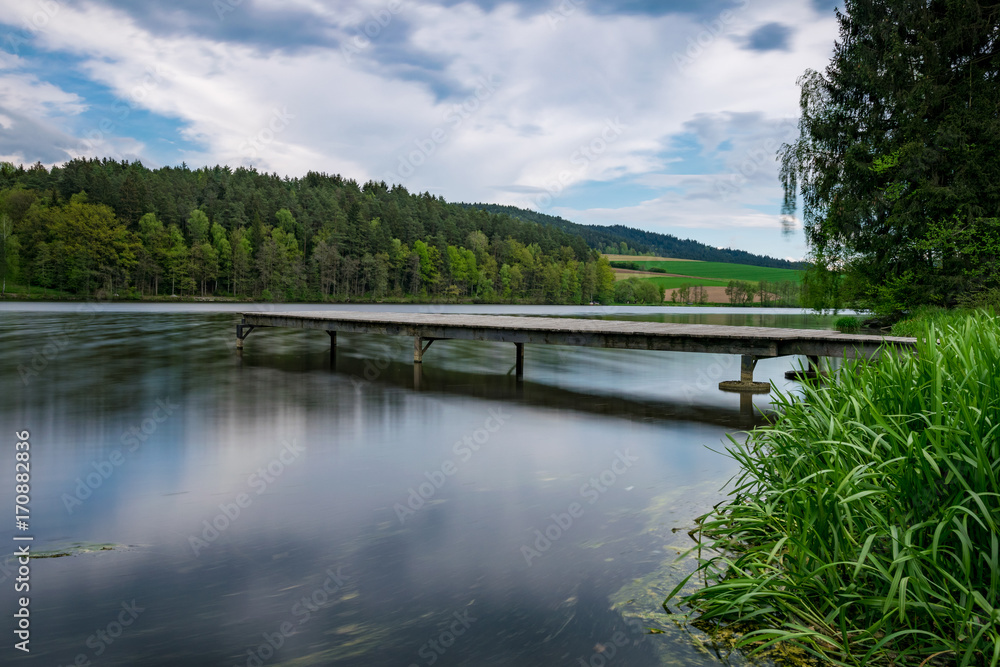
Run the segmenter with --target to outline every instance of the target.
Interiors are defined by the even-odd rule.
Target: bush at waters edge
[[[933,325],[935,330],[939,332],[946,330],[950,326],[959,325],[971,316],[975,315],[977,311],[970,309],[947,309],[936,306],[926,306],[917,309],[905,318],[895,323],[891,329],[891,335],[896,336],[905,336],[912,337],[923,336],[928,330],[929,325]],[[991,310],[981,311],[986,315],[993,316],[995,312]]]
[[[801,398],[778,394],[775,403],[778,415],[772,424],[751,433],[744,444],[732,438],[728,453],[743,466],[728,501],[698,521],[702,552],[698,573],[707,585],[680,600],[703,621],[751,621],[756,628],[743,642],[793,641],[826,661],[855,665],[873,662],[917,665],[930,656],[954,664],[997,664],[1000,653],[1000,383],[1000,327],[992,316],[982,312],[955,320],[942,329],[926,323],[915,353],[888,353],[877,361],[849,362],[829,384],[803,386]]]

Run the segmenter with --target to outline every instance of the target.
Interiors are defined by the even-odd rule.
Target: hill
[[[296,301],[418,300],[588,304],[614,299],[614,271],[601,250],[651,250],[668,257],[716,256],[719,251],[699,243],[648,233],[654,243],[633,245],[638,230],[593,228],[519,209],[482,207],[449,203],[438,197],[372,181],[362,184],[338,175],[310,172],[299,178],[220,166],[191,169],[185,165],[150,170],[138,162],[76,159],[50,169],[40,164],[26,168],[0,162],[0,274],[5,285],[16,285],[17,293],[37,294],[40,288],[57,295],[150,298],[194,295]],[[789,263],[728,250],[725,258],[748,257],[764,267]]]
[[[672,235],[646,231],[619,225],[606,226],[598,225],[585,225],[569,221],[562,218],[511,206],[477,203],[461,205],[528,221],[555,228],[582,237],[589,246],[609,254],[619,253],[622,243],[642,254],[651,253],[670,258],[741,264],[764,267],[801,270],[805,268],[804,264],[734,249],[719,249],[691,239],[681,239]]]
[[[362,184],[342,176],[311,172],[295,178],[224,166],[191,169],[184,165],[151,170],[136,162],[76,159],[50,169],[39,163],[28,168],[0,162],[0,269],[5,285],[18,285],[18,292],[38,293],[40,288],[74,296],[138,298],[202,295],[291,301],[424,300],[477,300],[490,302],[585,303],[610,300],[614,277],[608,261],[576,234],[534,222],[455,205],[434,196],[372,181]]]

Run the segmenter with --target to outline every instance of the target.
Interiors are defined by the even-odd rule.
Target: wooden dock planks
[[[484,315],[339,311],[295,311],[272,313],[243,313],[242,327],[283,327],[345,332],[412,336],[423,340],[452,339],[538,344],[548,344],[631,349],[748,355],[759,358],[793,355],[840,357],[875,357],[885,346],[912,348],[916,339],[839,333],[832,331],[690,324],[639,322],[612,320]]]

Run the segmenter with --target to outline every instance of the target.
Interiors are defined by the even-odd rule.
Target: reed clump
[[[929,330],[928,324],[933,324],[935,331],[940,332],[946,330],[949,326],[961,323],[978,311],[963,308],[947,309],[935,306],[925,306],[917,309],[907,317],[895,323],[890,331],[892,336],[903,336],[916,337],[925,335]],[[993,315],[992,309],[983,311]]]
[[[853,316],[845,316],[837,319],[834,324],[834,328],[843,333],[858,333],[861,328],[861,321],[857,318]]]
[[[752,432],[744,443],[730,437],[729,454],[742,465],[728,500],[698,521],[699,569],[704,585],[679,600],[702,621],[751,623],[757,628],[742,639],[747,646],[760,647],[780,642],[794,642],[816,657],[839,665],[920,664],[998,665],[1000,649],[1000,324],[982,311],[938,329],[932,321],[920,332],[917,352],[890,353],[875,361],[848,362],[829,384],[803,386],[802,397],[777,396],[777,417],[766,427]],[[664,606],[687,584],[686,580],[671,593]]]

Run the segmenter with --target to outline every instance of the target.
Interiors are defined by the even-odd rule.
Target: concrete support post
[[[753,394],[750,392],[744,392],[740,394],[740,428],[749,428],[753,425],[754,419]]]
[[[719,383],[719,389],[724,391],[758,393],[766,393],[771,390],[771,386],[769,382],[755,382],[753,377],[758,358],[753,355],[745,354],[741,356],[740,381],[724,381]]]
[[[515,343],[516,349],[515,374],[517,379],[519,380],[523,379],[524,365],[524,343]]]

